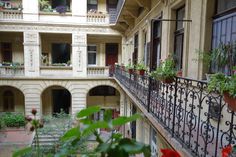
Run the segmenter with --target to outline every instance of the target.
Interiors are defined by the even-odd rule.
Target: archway
[[[62,112],[62,111],[68,114],[72,113],[71,112],[71,94],[66,88],[59,86],[51,86],[47,88],[42,92],[41,97],[42,107],[42,111],[43,115],[51,115]]]
[[[94,120],[102,120],[103,118],[104,111],[108,109],[111,109],[112,111],[113,118],[115,118],[119,116],[120,112],[120,94],[118,90],[113,87],[105,85],[100,85],[89,90],[89,91],[87,94],[87,107],[94,106],[100,106],[102,110],[98,113],[93,115]]]
[[[25,113],[25,100],[23,92],[16,88],[11,86],[0,86],[0,112],[12,112]]]

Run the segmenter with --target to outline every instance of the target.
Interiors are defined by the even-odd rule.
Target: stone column
[[[39,1],[37,0],[24,0],[22,1],[23,13],[23,19],[27,21],[38,21],[39,5]]]
[[[24,32],[24,62],[25,72],[25,76],[33,76],[31,77],[39,76],[40,70],[39,68],[40,64],[40,37],[38,32]]]
[[[73,33],[72,38],[72,60],[73,72],[73,76],[78,77],[86,77],[87,75],[87,34],[85,34]]]
[[[32,85],[33,86],[30,86],[26,88],[24,94],[25,92],[25,115],[28,116],[32,116],[31,111],[32,109],[36,109],[38,111],[37,116],[37,117],[41,117],[42,115],[42,110],[40,94],[39,90],[36,88],[38,87],[36,87]]]

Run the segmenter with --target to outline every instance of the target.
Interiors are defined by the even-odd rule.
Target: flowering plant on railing
[[[161,149],[162,155],[161,157],[181,157],[178,152],[175,151],[170,149]]]
[[[221,73],[217,73],[217,74],[212,75],[210,80],[208,84],[208,90],[209,92],[213,92],[215,91],[219,93],[224,96],[224,101],[229,104],[228,105],[229,109],[233,110],[231,111],[236,111],[236,75],[231,76],[227,76]]]
[[[172,83],[174,80],[175,75],[176,77],[176,72],[175,68],[174,61],[172,58],[168,57],[164,62],[162,62],[158,68],[150,74],[151,76],[152,77],[159,80],[164,82],[165,83]]]
[[[221,154],[222,152],[222,157],[231,157],[232,155],[232,157],[236,156],[236,145],[233,146],[233,147],[230,145],[226,146],[224,149],[223,147]]]

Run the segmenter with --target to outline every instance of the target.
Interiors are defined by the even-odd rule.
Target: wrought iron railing
[[[174,82],[170,84],[166,84],[151,78],[146,75],[142,76],[135,74],[130,74],[117,66],[115,72],[115,77],[142,105],[170,134],[182,144],[183,148],[186,148],[193,156],[200,157],[220,157],[222,148],[230,144],[236,144],[236,124],[234,120],[236,118],[236,114],[228,109],[227,106],[220,95],[207,92],[207,83],[202,81],[185,78],[176,77]]]

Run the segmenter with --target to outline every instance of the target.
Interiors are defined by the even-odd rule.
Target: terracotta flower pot
[[[182,77],[183,75],[182,69],[181,71],[180,69],[177,73],[177,76]]]
[[[174,78],[165,78],[167,79],[163,79],[162,82],[166,84],[170,84],[174,82]]]
[[[236,112],[236,98],[235,98],[231,96],[230,96],[228,92],[224,92],[224,101],[228,104],[228,108],[232,111]]]
[[[133,69],[128,69],[129,74],[132,74],[133,73]]]
[[[125,66],[121,66],[121,70],[124,71],[125,71]]]
[[[139,70],[139,75],[143,76],[145,74],[145,70],[141,69],[143,70]]]

